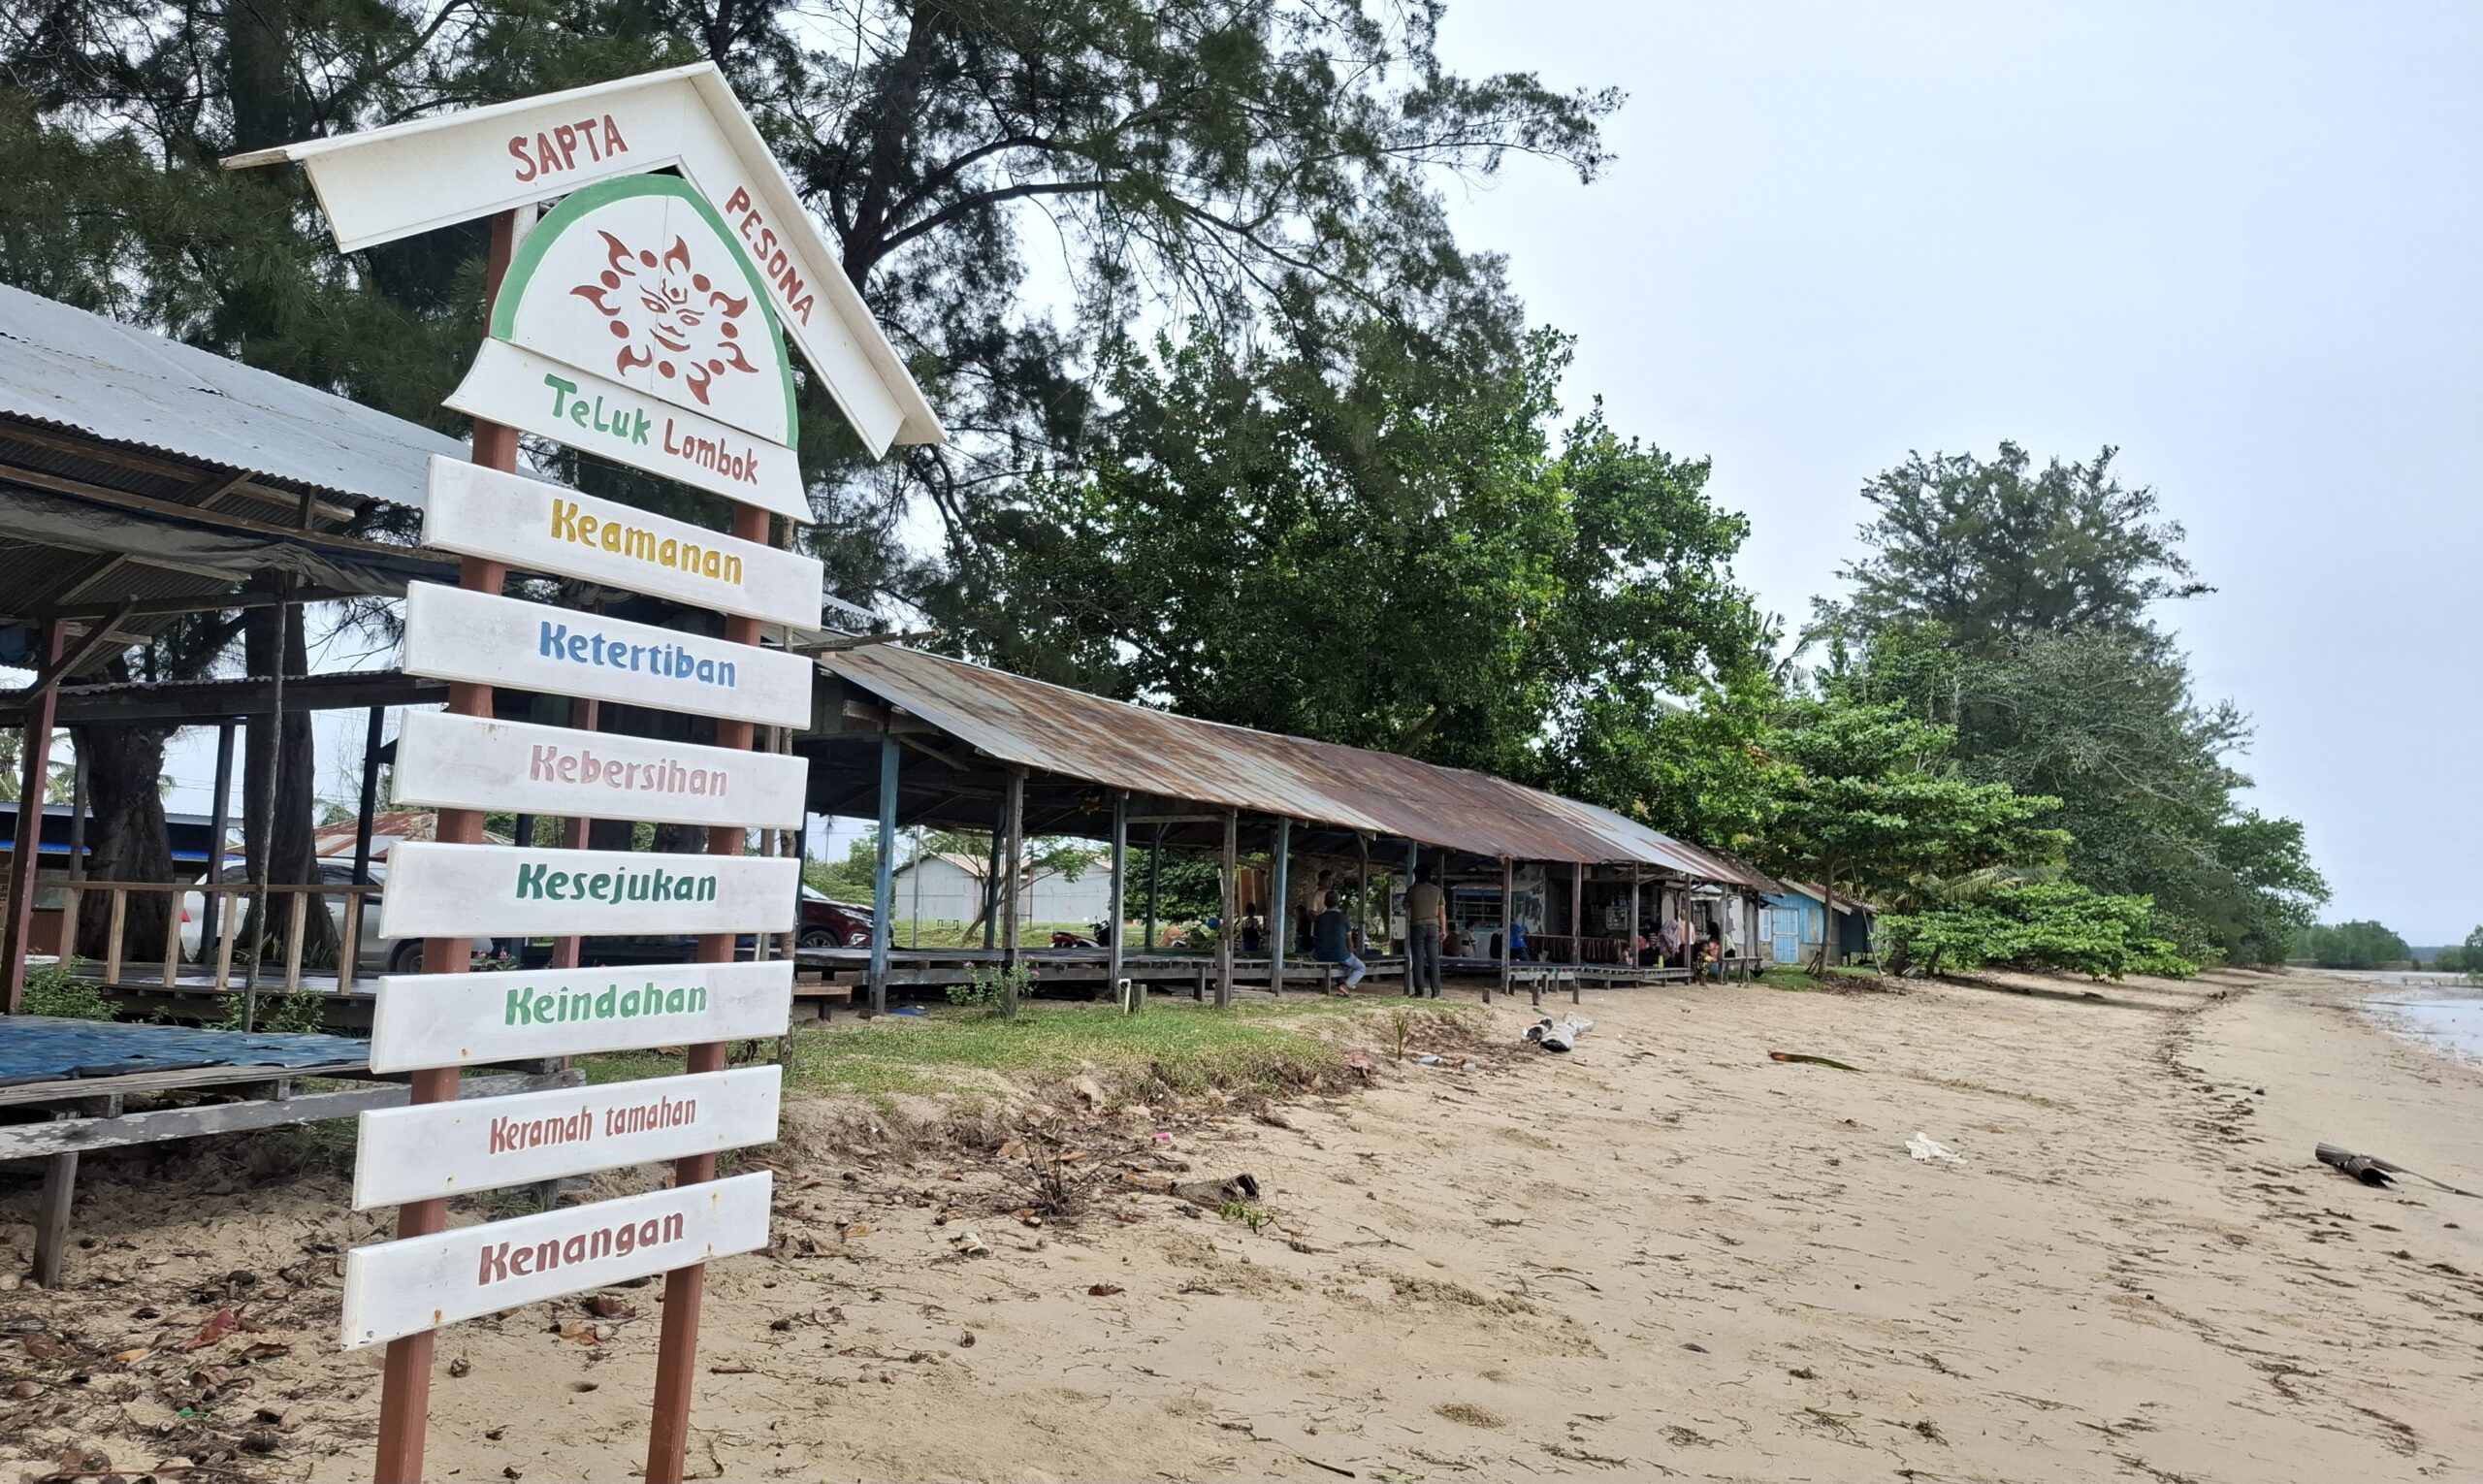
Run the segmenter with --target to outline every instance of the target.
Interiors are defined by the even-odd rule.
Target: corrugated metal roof
[[[319,390],[7,285],[0,285],[0,411],[71,429],[104,439],[279,479],[308,488],[420,507],[428,459],[435,454],[464,458],[464,442]]]
[[[1469,770],[1447,768],[1398,756],[1213,723],[1123,703],[888,643],[824,655],[822,667],[941,727],[991,757],[1043,771],[1163,797],[1221,805],[1495,857],[1610,864],[1635,862],[1702,879],[1759,887],[1764,879],[1605,810]]]

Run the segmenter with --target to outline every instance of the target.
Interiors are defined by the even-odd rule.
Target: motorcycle
[[[1085,934],[1055,930],[1050,935],[1051,947],[1055,949],[1095,949],[1109,946],[1110,940],[1108,924],[1100,922],[1089,923]]]

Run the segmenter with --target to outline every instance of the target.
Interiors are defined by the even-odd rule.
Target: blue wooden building
[[[1807,961],[1818,953],[1823,929],[1822,892],[1817,884],[1789,883],[1783,892],[1764,897],[1759,916],[1759,935],[1763,948],[1762,956],[1781,965]],[[1833,961],[1842,962],[1870,955],[1875,908],[1837,892],[1838,940]]]

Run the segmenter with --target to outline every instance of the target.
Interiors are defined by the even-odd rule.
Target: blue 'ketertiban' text
[[[608,667],[729,690],[738,688],[735,661],[701,657],[677,644],[635,644],[610,639],[597,632],[571,632],[565,624],[545,620],[539,626],[538,653],[541,657],[593,666]]]

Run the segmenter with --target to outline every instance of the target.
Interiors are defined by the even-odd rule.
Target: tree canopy
[[[1683,463],[1611,430],[1598,410],[1552,432],[1564,340],[1535,333],[1520,365],[1499,370],[1489,346],[1441,338],[1417,348],[1385,322],[1369,318],[1342,331],[1304,329],[1287,347],[1235,355],[1205,334],[1116,364],[1088,468],[1037,483],[1023,509],[997,513],[984,532],[984,560],[956,573],[928,605],[960,649],[1006,667],[1228,723],[1387,750],[1530,779],[1583,769],[1601,727],[1642,726],[1666,700],[1758,666],[1762,629],[1728,570],[1747,525],[1706,500],[1704,463]]]
[[[2006,443],[1990,465],[1970,456],[1919,456],[1865,487],[1864,497],[1881,514],[1863,532],[1872,555],[1846,569],[1854,586],[1848,599],[1819,605],[1831,658],[1821,673],[1825,693],[1862,705],[1886,704],[1954,729],[1956,764],[1965,775],[2056,800],[2043,823],[2069,832],[2068,873],[2101,893],[2148,897],[2161,926],[2194,958],[2275,962],[2327,893],[2295,821],[2266,817],[2236,798],[2250,781],[2234,763],[2249,738],[2248,719],[2232,703],[2200,701],[2185,659],[2152,613],[2157,602],[2206,592],[2178,548],[2180,527],[2160,519],[2152,491],[2124,489],[2111,471],[2111,450],[2089,465],[2051,465],[2032,475],[2024,451]]]
[[[1763,823],[1755,843],[1760,863],[1784,876],[1821,881],[1831,893],[1843,891],[1885,905],[1898,905],[1919,894],[1927,885],[1995,866],[2046,865],[2057,859],[2067,836],[2034,823],[2058,799],[2019,795],[2006,785],[1964,781],[1948,763],[1953,729],[1918,722],[1892,707],[1806,700],[1790,705],[1763,742],[1775,764]]]
[[[2376,920],[2354,920],[2339,923],[2311,925],[2303,929],[2294,941],[2294,954],[2321,968],[2366,970],[2409,962],[2415,955],[2402,937]]]

